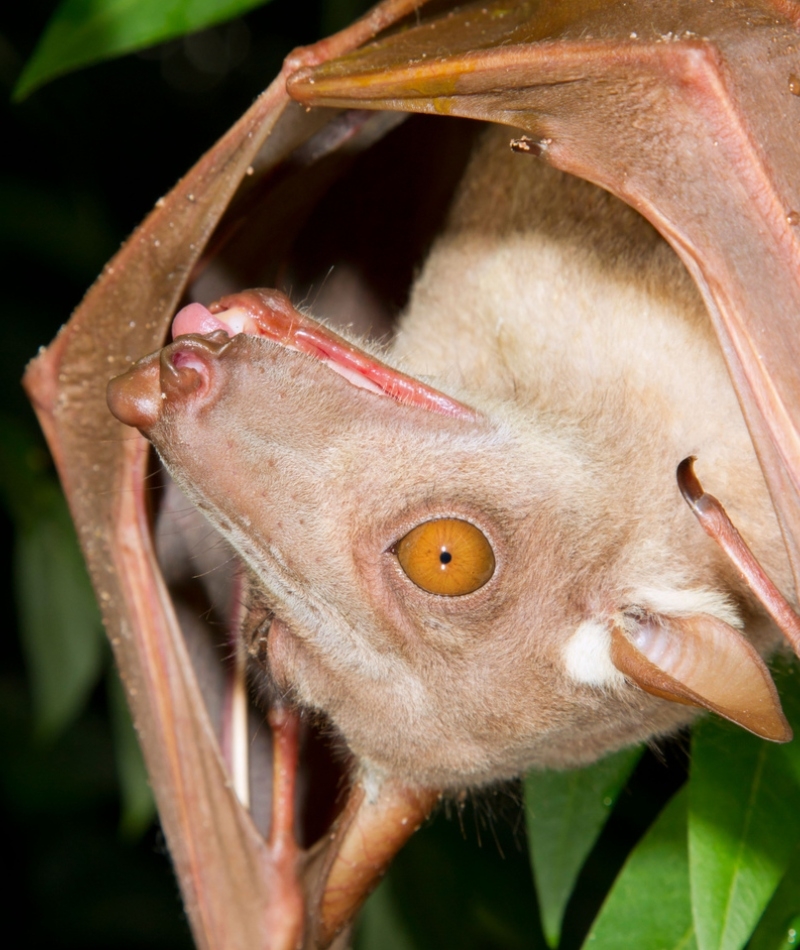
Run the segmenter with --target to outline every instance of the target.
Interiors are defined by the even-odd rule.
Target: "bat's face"
[[[611,623],[627,607],[620,554],[628,527],[601,500],[612,486],[569,437],[506,403],[467,391],[446,395],[412,380],[296,313],[279,294],[240,294],[240,306],[211,318],[179,318],[179,331],[252,328],[250,333],[183,336],[112,383],[111,406],[120,419],[143,429],[185,492],[235,546],[261,587],[273,621],[262,628],[272,677],[305,704],[325,711],[340,728],[354,753],[377,772],[398,775],[415,783],[450,787],[515,775],[533,764],[576,763],[687,720],[688,709],[657,701],[615,677],[616,690],[599,682],[580,682],[569,668],[568,644],[577,632]],[[288,317],[289,332],[268,326]]]

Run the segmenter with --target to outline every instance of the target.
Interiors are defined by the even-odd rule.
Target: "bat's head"
[[[520,413],[513,402],[470,391],[447,396],[301,314],[278,292],[257,290],[225,299],[211,311],[193,304],[176,317],[174,342],[110,384],[111,411],[149,437],[180,486],[236,548],[256,580],[270,619],[257,634],[253,654],[267,655],[271,676],[303,704],[326,712],[367,767],[419,784],[447,788],[512,776],[533,765],[571,765],[686,722],[693,715],[685,703],[707,706],[777,739],[786,735],[769,677],[753,647],[726,621],[726,607],[703,594],[665,605],[639,570],[639,593],[631,591],[631,515],[615,474],[588,456],[581,438],[541,414]],[[724,691],[710,683],[702,650],[713,650],[715,667],[731,667]],[[649,561],[650,572],[675,567]],[[681,704],[658,701],[640,687]]]

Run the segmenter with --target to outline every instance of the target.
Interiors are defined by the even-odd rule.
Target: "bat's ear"
[[[641,616],[630,615],[612,628],[611,659],[618,670],[646,692],[677,702],[708,709],[766,739],[787,743],[792,737],[792,731],[783,713],[778,694],[767,667],[751,643],[733,627],[721,620],[705,613],[687,617]]]

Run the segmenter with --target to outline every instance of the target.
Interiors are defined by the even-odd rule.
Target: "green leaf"
[[[359,920],[355,946],[356,950],[414,950],[414,944],[395,905],[391,889],[391,883],[387,880],[382,883],[370,897],[363,910]]]
[[[549,945],[554,948],[559,942],[564,911],[580,871],[612,810],[613,805],[644,750],[640,747],[619,752],[587,768],[563,772],[550,771],[529,773],[525,780],[525,799],[529,844],[544,933]]]
[[[800,840],[800,811],[797,807],[798,787],[793,765],[796,753],[753,736],[729,724],[710,719],[700,723],[693,733],[690,791],[689,844],[693,912],[700,950],[737,950],[744,946],[786,871],[794,849]],[[786,712],[796,718],[790,697]]]
[[[116,668],[110,668],[108,679],[108,693],[110,717],[114,741],[114,752],[122,802],[121,830],[124,836],[133,839],[140,837],[153,822],[156,812],[155,804],[143,758],[124,693]]]
[[[628,859],[596,919],[584,945],[585,950],[620,950],[625,947],[640,950],[696,950],[691,913],[688,860],[686,843],[687,809],[687,796],[685,788],[672,799]]]
[[[31,682],[37,733],[51,739],[70,724],[81,710],[99,675],[104,654],[104,641],[99,613],[65,503],[60,495],[54,493],[50,510],[19,533],[15,550],[15,575],[22,640]]]
[[[789,950],[800,945],[800,847],[795,850],[793,858],[785,875],[762,918],[748,946],[748,950]]]
[[[105,641],[98,611],[64,497],[49,466],[48,458],[35,437],[15,420],[0,417],[0,443],[4,448],[0,461],[0,494],[15,523],[14,574],[21,639],[31,684],[36,728],[40,736],[52,739],[76,718],[99,676],[105,653]]]
[[[231,19],[267,2],[267,0],[62,0],[47,26],[33,54],[25,66],[14,91],[14,99],[19,101],[43,84],[65,73],[101,60],[111,58]]]
[[[782,657],[773,662],[772,667],[773,678],[779,692],[784,712],[794,732],[795,737],[794,741],[774,747],[776,755],[784,760],[787,767],[790,771],[799,790],[800,790],[800,666],[793,656],[789,658]]]

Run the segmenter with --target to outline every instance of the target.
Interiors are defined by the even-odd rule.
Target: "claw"
[[[800,618],[767,575],[747,544],[731,521],[724,508],[717,498],[705,492],[693,469],[694,457],[690,456],[680,463],[677,470],[677,481],[682,494],[706,533],[717,542],[739,571],[753,593],[788,640],[795,653],[800,657]]]

